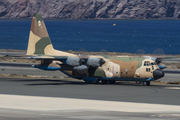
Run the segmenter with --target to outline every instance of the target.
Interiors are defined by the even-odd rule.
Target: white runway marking
[[[171,105],[151,104],[142,103],[122,102],[110,101],[94,100],[78,99],[68,98],[48,97],[25,96],[19,95],[8,95],[0,94],[0,108],[14,109],[27,110],[36,110],[44,111],[55,110],[93,110],[108,111],[112,111],[131,112],[146,112],[144,113],[153,112],[158,112],[160,113],[165,112],[169,112],[171,113],[176,112],[180,112],[180,106]]]
[[[35,69],[39,70],[39,69],[31,67],[12,67],[0,66],[0,69],[8,69],[12,70],[13,69],[17,70],[18,69],[23,70],[21,69],[28,70],[35,70]]]
[[[179,89],[180,91],[180,87],[165,87],[165,89],[175,89],[175,90]]]

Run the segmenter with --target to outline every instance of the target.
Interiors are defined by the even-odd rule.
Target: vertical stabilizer
[[[53,47],[50,39],[45,25],[41,15],[37,13],[36,12],[33,16],[31,24],[31,28],[29,38],[27,53],[27,55],[42,54],[47,55],[49,53],[53,53],[54,49]]]
[[[44,22],[41,15],[37,13],[36,12],[33,16],[31,24],[31,28],[29,38],[28,46],[27,51],[27,55],[43,55],[60,56],[78,56],[70,53],[69,53],[57,50],[56,51],[53,47],[50,39]]]

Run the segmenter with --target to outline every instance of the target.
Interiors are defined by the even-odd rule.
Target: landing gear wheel
[[[115,84],[116,81],[112,80],[111,81],[110,79],[109,84]]]
[[[93,84],[99,84],[99,81],[92,81]]]
[[[143,81],[143,85],[146,86],[150,86],[150,82],[148,81]]]
[[[107,84],[109,82],[106,80],[102,80],[102,84]]]
[[[85,81],[86,84],[91,84],[91,81]]]

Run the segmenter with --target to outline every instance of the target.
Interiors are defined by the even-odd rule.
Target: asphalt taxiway
[[[179,119],[180,115],[180,86],[176,85],[159,85],[153,84],[150,86],[143,86],[139,84],[131,83],[117,83],[113,85],[93,84],[85,84],[84,82],[77,80],[73,80],[40,79],[18,78],[6,78],[0,77],[0,119],[23,119],[21,120],[30,119],[48,119],[83,120],[85,119],[90,120],[113,119],[111,120],[128,119],[137,119],[141,120],[146,119],[155,119],[159,120],[164,119]]]

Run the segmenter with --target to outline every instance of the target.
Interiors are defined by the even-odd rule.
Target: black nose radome
[[[164,76],[164,72],[162,70],[158,69],[154,70],[156,71],[153,71],[154,80],[156,80],[163,77]]]

